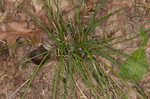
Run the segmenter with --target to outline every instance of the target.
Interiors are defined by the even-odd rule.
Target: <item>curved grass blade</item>
[[[96,27],[100,25],[106,20],[115,14],[116,14],[123,10],[122,7],[121,9],[115,10],[115,11],[104,16],[99,20],[98,20],[94,23],[88,26],[88,27],[85,33],[89,34],[90,33],[94,31]]]
[[[29,89],[32,82],[36,76],[41,67],[43,67],[43,63],[49,54],[49,51],[44,57],[41,62],[35,70],[32,75],[29,81],[29,83],[28,83],[24,93],[22,97],[20,98],[23,99],[24,99]]]

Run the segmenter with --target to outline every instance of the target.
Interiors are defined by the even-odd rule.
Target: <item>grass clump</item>
[[[77,89],[80,90],[81,94],[86,98],[87,98],[86,93],[83,92],[78,85],[77,81],[77,77],[79,76],[89,89],[91,91],[91,95],[89,96],[93,96],[96,99],[100,99],[105,97],[110,99],[113,97],[111,96],[118,98],[118,97],[122,99],[127,98],[125,92],[118,83],[118,82],[112,79],[105,71],[104,67],[109,69],[113,71],[111,66],[110,66],[102,60],[97,57],[101,57],[104,58],[108,61],[117,66],[122,66],[116,61],[115,61],[111,55],[117,55],[126,58],[127,60],[130,56],[123,53],[113,48],[112,45],[123,42],[125,41],[119,41],[112,44],[108,43],[118,38],[122,38],[126,36],[123,35],[118,37],[106,39],[98,39],[94,40],[92,36],[96,27],[99,26],[105,21],[112,16],[118,13],[124,9],[119,9],[102,17],[101,19],[97,19],[96,15],[101,11],[102,7],[106,4],[106,0],[101,0],[101,2],[97,1],[97,5],[95,9],[93,14],[89,20],[87,24],[83,22],[84,18],[81,13],[81,9],[85,2],[81,2],[80,6],[77,11],[76,9],[76,13],[75,22],[71,19],[67,20],[67,21],[63,19],[62,13],[59,8],[58,2],[55,0],[55,7],[57,8],[57,12],[55,14],[53,11],[52,5],[50,4],[50,0],[48,0],[49,2],[48,4],[45,0],[41,0],[45,8],[49,21],[53,28],[52,32],[48,27],[41,23],[37,17],[32,16],[36,21],[48,34],[50,38],[51,39],[55,42],[52,51],[58,52],[56,56],[59,62],[58,66],[57,67],[56,73],[53,90],[53,94],[52,99],[55,99],[57,93],[58,83],[63,85],[62,89],[63,91],[63,98],[66,99],[68,94],[68,90],[67,86],[69,85],[71,90],[71,99],[77,98],[76,97],[76,93]],[[42,63],[47,56],[51,51],[51,50],[47,52],[47,53],[31,77],[30,81],[29,81],[27,89],[24,94],[23,99],[26,94],[33,80],[40,69],[43,66]],[[120,78],[120,74],[119,73],[115,73],[117,77],[119,77],[121,80],[121,82],[126,83],[126,82],[122,80],[122,78],[129,78],[127,77],[123,77],[125,73],[126,74],[128,75],[127,70],[123,68],[121,68],[122,73]],[[126,63],[130,64],[131,62],[129,61],[136,62],[136,66],[142,67],[143,65],[132,57]],[[140,80],[143,75],[147,72],[147,67],[144,72],[140,75],[139,76],[138,81]],[[129,77],[131,80],[135,74],[132,71],[134,67],[133,67],[130,73],[132,77]],[[137,35],[134,37],[127,40],[131,40],[135,38],[140,37],[140,35]],[[73,5],[75,1],[73,0]],[[129,69],[131,68],[126,68]]]

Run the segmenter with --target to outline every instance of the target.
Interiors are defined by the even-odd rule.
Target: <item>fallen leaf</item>
[[[29,56],[30,58],[33,58],[32,60],[33,63],[37,65],[39,65],[40,64],[47,53],[44,52],[48,51],[42,46],[39,47],[31,52]],[[46,61],[50,58],[50,54],[44,61],[43,63],[44,65],[45,61]],[[46,53],[38,57],[34,58],[32,57],[34,57],[41,54],[44,53]]]
[[[1,29],[0,34],[0,40],[7,40],[8,44],[8,46],[12,46],[16,44],[16,39],[19,37],[25,37],[29,38],[32,42],[38,42],[40,41],[42,36],[43,36],[43,32],[40,31],[42,30],[32,30],[27,28],[27,23],[23,22],[13,22],[5,24],[0,24],[0,31]],[[38,47],[38,44],[36,43],[33,45],[36,47]],[[14,53],[13,51],[12,53]]]

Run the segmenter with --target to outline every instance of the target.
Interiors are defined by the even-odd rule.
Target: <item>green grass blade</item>
[[[96,27],[102,24],[102,23],[113,15],[118,13],[123,10],[122,8],[120,9],[113,11],[115,12],[109,13],[109,14],[104,16],[99,20],[98,20],[94,23],[90,25],[89,26],[86,31],[86,33],[90,33],[94,31]]]
[[[56,97],[56,92],[58,79],[59,74],[61,74],[63,71],[63,62],[64,64],[63,57],[63,50],[61,50],[61,55],[59,61],[60,59],[59,64],[57,67],[57,69],[55,79],[53,91],[53,94],[52,99],[55,99]],[[60,71],[61,73],[59,73]]]
[[[20,98],[23,99],[24,99],[29,89],[32,82],[36,76],[41,67],[42,67],[45,60],[49,54],[48,52],[44,57],[41,62],[35,70],[32,75],[29,81],[29,83],[28,83],[24,93],[22,97]]]
[[[90,79],[90,77],[88,71],[86,71],[87,69],[86,70],[87,66],[88,65],[83,64],[87,62],[83,62],[82,60],[83,59],[78,56],[78,55],[74,55],[75,59],[74,58],[74,63],[75,67],[77,67],[81,75],[81,76],[89,88],[91,89],[92,93],[95,97],[100,97],[95,99],[101,99],[98,92],[97,92],[92,83]]]

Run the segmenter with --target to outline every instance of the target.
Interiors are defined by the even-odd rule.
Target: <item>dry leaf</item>
[[[40,12],[42,9],[43,5],[42,1],[38,0],[32,0],[32,3],[36,11],[36,13],[40,13]]]
[[[37,31],[33,31],[33,30],[27,28],[27,24],[24,22],[12,22],[10,23],[4,24],[0,24],[0,31],[1,29],[0,34],[0,40],[7,40],[9,46],[12,46],[16,44],[16,39],[19,37],[26,37],[30,39],[31,41],[35,42],[39,42],[41,38],[41,36],[43,36],[42,32],[41,34],[40,32],[39,35]],[[33,45],[37,47],[38,45],[39,44],[35,44]],[[15,52],[13,52],[11,53],[10,51],[11,54]]]

